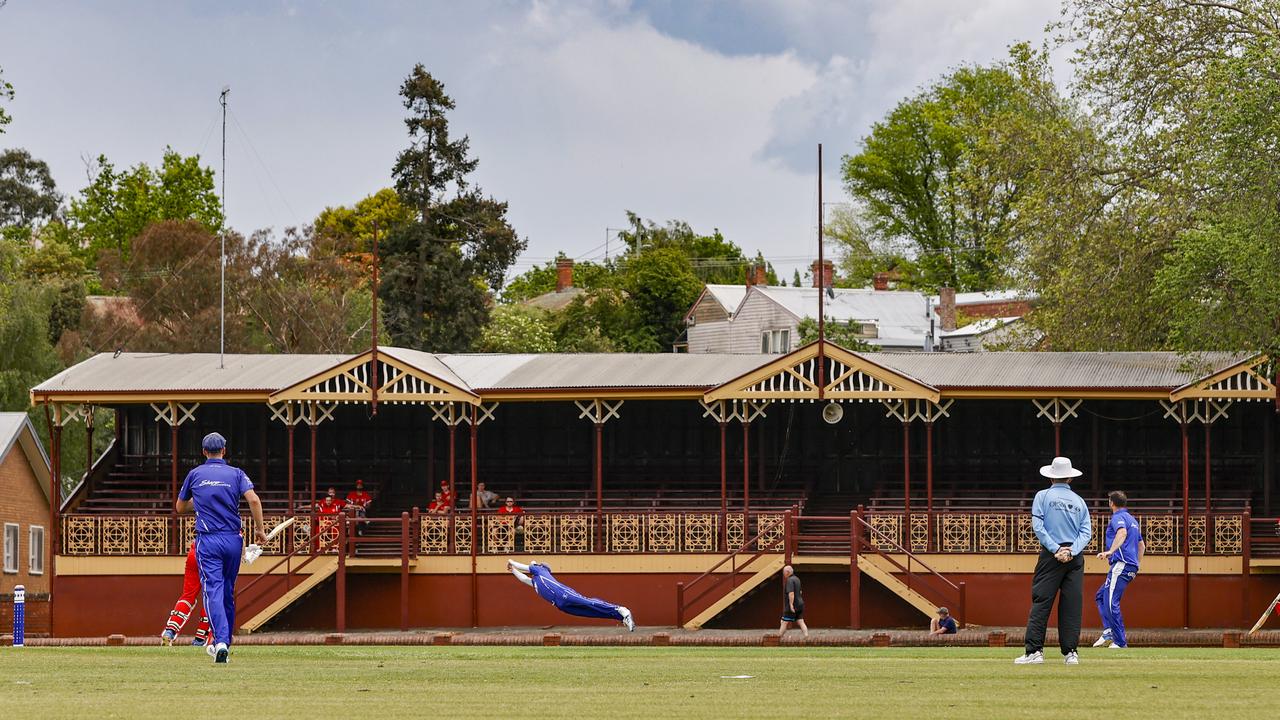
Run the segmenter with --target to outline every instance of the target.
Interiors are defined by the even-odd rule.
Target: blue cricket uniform
[[[530,565],[529,570],[537,594],[561,611],[575,616],[610,619],[623,621],[624,617],[620,611],[619,606],[597,598],[588,598],[555,579],[547,565],[538,563]]]
[[[243,543],[239,510],[240,498],[254,486],[243,471],[226,463],[223,459],[211,458],[189,472],[179,492],[179,499],[193,501],[195,510],[196,554],[206,610],[209,617],[215,643],[231,644],[231,634],[235,619],[235,585],[240,564]]]
[[[1121,647],[1127,647],[1127,642],[1120,604],[1125,589],[1134,580],[1139,569],[1139,544],[1142,540],[1142,533],[1138,522],[1124,507],[1113,513],[1106,531],[1104,549],[1110,548],[1118,531],[1124,527],[1127,531],[1125,542],[1108,558],[1110,563],[1106,579],[1094,597],[1105,628],[1110,630],[1113,643]]]

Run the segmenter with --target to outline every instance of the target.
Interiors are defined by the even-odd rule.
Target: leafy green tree
[[[360,200],[353,206],[326,207],[318,216],[313,224],[315,234],[320,242],[317,249],[339,255],[371,253],[373,233],[375,226],[383,239],[390,232],[413,221],[415,217],[415,210],[403,203],[394,189],[384,188]]]
[[[880,349],[867,341],[860,335],[860,324],[852,322],[845,322],[829,321],[825,324],[824,333],[826,340],[848,350],[858,352],[873,352]],[[818,337],[818,325],[815,318],[805,318],[800,321],[797,329],[800,344],[804,345],[816,341]]]
[[[479,352],[508,353],[548,353],[557,351],[557,344],[545,312],[520,306],[506,305],[498,308],[493,312],[481,335],[476,348]]]
[[[447,112],[455,108],[443,85],[418,64],[401,87],[411,145],[398,155],[393,171],[397,195],[417,213],[414,221],[395,228],[380,247],[385,275],[379,291],[384,301],[383,315],[390,335],[397,344],[441,353],[471,350],[488,318],[488,295],[501,287],[506,271],[526,245],[506,221],[507,206],[469,186],[468,176],[478,163],[467,156],[469,139],[450,140]]]
[[[685,255],[696,277],[708,284],[743,284],[746,270],[753,261],[748,259],[737,245],[725,239],[717,228],[709,235],[698,234],[686,221],[672,220],[663,225],[642,218],[634,212],[627,211],[629,229],[618,233],[626,248],[622,262],[651,250],[674,249]],[[769,283],[776,284],[777,278],[772,269],[768,268]],[[757,254],[757,260],[763,262],[763,258]]]
[[[199,155],[185,157],[167,147],[160,166],[154,169],[143,162],[121,173],[105,156],[98,156],[96,172],[90,184],[71,203],[68,218],[90,262],[94,263],[104,250],[113,250],[126,259],[130,253],[130,243],[150,224],[166,220],[190,220],[215,233],[222,229],[224,218],[220,201],[216,193],[212,168],[201,167]]]
[[[673,247],[659,247],[647,250],[628,260],[624,288],[644,327],[652,333],[652,342],[646,342],[644,347],[636,347],[631,351],[644,352],[667,352],[684,329],[683,316],[702,291],[703,283],[689,266],[687,259],[680,249]]]
[[[11,101],[14,97],[14,90],[12,85],[3,79],[3,69],[0,67],[0,101]],[[5,133],[5,126],[11,122],[12,118],[7,112],[1,104],[0,106],[0,134]]]
[[[28,228],[35,228],[58,217],[62,200],[47,164],[32,157],[25,149],[10,149],[0,153],[0,227],[18,226]]]
[[[504,285],[501,294],[501,300],[505,303],[520,302],[555,290],[557,283],[557,274],[556,261],[549,261],[517,276]],[[595,289],[613,286],[616,282],[616,268],[611,264],[601,264],[587,261],[575,263],[573,273],[574,286],[586,289]]]

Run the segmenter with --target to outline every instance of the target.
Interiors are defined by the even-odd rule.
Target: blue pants
[[[620,621],[624,618],[619,610],[619,606],[597,598],[587,598],[571,588],[556,580],[536,575],[534,579],[534,586],[539,596],[556,606],[560,611],[572,615],[591,618],[611,619]]]
[[[235,620],[235,586],[241,561],[242,539],[238,533],[197,533],[196,554],[202,586],[204,607],[209,618],[214,642],[230,644]]]
[[[1111,631],[1113,644],[1126,648],[1127,642],[1120,604],[1124,592],[1128,585],[1136,577],[1137,569],[1123,562],[1116,562],[1110,566],[1106,579],[1095,596],[1096,604],[1105,627]]]

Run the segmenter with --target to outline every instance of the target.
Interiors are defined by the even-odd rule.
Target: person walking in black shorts
[[[1032,582],[1032,603],[1025,636],[1025,654],[1014,661],[1018,665],[1043,663],[1043,648],[1048,620],[1055,598],[1058,598],[1058,619],[1059,645],[1066,664],[1075,665],[1079,663],[1077,651],[1083,604],[1084,550],[1092,539],[1092,527],[1086,503],[1070,487],[1070,480],[1081,475],[1080,471],[1073,468],[1068,457],[1055,457],[1051,464],[1039,469],[1042,476],[1052,479],[1052,485],[1036,494],[1032,507],[1031,526],[1042,546]]]
[[[783,569],[784,587],[784,604],[779,633],[780,638],[787,631],[789,624],[794,623],[802,630],[804,639],[810,634],[803,618],[804,602],[800,579],[795,575],[793,567],[787,564]]]

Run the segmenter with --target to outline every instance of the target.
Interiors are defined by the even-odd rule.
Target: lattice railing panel
[[[191,515],[180,516],[182,545],[179,549],[182,554],[187,553],[195,539],[195,517]]]
[[[1202,516],[1193,516],[1189,517],[1188,534],[1189,550],[1191,554],[1204,555],[1207,550],[1207,541],[1208,537],[1207,533],[1206,518]]]
[[[712,514],[689,514],[684,516],[684,551],[689,552],[710,552],[718,549],[719,516]],[[738,527],[737,547],[740,548],[743,542],[741,524],[742,516],[739,512],[736,516]],[[733,533],[735,514],[729,514],[729,521],[730,537],[733,538]],[[731,539],[729,548],[734,549],[733,540]]]
[[[1143,535],[1147,554],[1176,554],[1180,549],[1179,540],[1177,532],[1176,518],[1169,516],[1149,516],[1142,519]]]
[[[473,527],[469,517],[466,518],[456,517],[453,524],[454,530],[454,547],[457,554],[469,555],[472,550]]]
[[[554,552],[554,528],[553,515],[523,515],[523,551],[527,553],[544,554]]]
[[[576,514],[574,515],[562,515],[558,517],[559,523],[559,553],[586,553],[592,550],[594,526],[594,517],[590,515]]]
[[[757,513],[757,530],[759,535],[758,550],[785,551],[786,533],[786,515],[781,513]]]
[[[1005,553],[1012,551],[1013,541],[1013,536],[1010,530],[1010,517],[1005,515],[984,514],[977,516],[977,529],[974,550],[981,553]]]
[[[727,548],[731,553],[740,549],[746,541],[745,522],[745,518],[743,513],[726,513],[726,528]],[[686,534],[688,531],[686,524]]]
[[[448,553],[450,517],[435,515],[419,515],[419,539],[420,553],[430,555]]]
[[[1243,547],[1243,516],[1215,516],[1214,521],[1214,551],[1219,554],[1238,555],[1242,553]]]
[[[1037,553],[1043,548],[1032,527],[1030,515],[1021,514],[1016,517],[1016,549],[1020,552]]]
[[[135,552],[139,555],[163,555],[168,553],[169,524],[169,518],[163,517],[138,517],[134,519],[135,529]]]
[[[317,518],[318,525],[317,540],[316,547],[317,551],[323,551],[325,546],[337,539],[339,535],[339,524],[335,518],[321,516]],[[337,554],[338,548],[334,547],[327,552]]]
[[[910,549],[914,552],[927,552],[928,548],[929,532],[929,519],[927,515],[923,514],[912,514],[910,524]]]
[[[508,515],[501,516],[492,515],[483,517],[484,542],[481,546],[482,552],[490,554],[503,554],[515,552],[516,523],[513,517]]]
[[[678,552],[680,548],[679,525],[679,516],[671,513],[652,514],[647,517],[647,540],[649,552],[660,553]]]
[[[606,517],[608,532],[608,542],[607,547],[610,552],[629,553],[642,552],[644,548],[642,533],[643,516],[635,514],[611,514]]]
[[[972,541],[973,517],[966,514],[942,514],[939,518],[939,546],[942,552],[970,552],[973,545]]]
[[[90,516],[64,516],[63,523],[62,552],[68,555],[98,555],[97,530],[97,518]]]
[[[877,513],[866,517],[868,524],[878,532],[868,533],[870,544],[882,550],[894,550],[896,545],[901,545],[903,516],[896,514],[889,514]]]
[[[126,555],[132,553],[132,518],[124,517],[101,517],[100,522],[100,541],[101,553],[105,555]]]
[[[289,551],[309,549],[311,538],[311,520],[310,516],[296,515],[294,524],[286,531],[290,536],[292,544]]]

